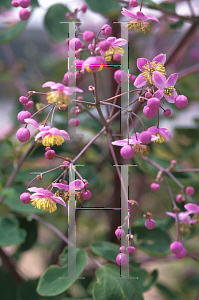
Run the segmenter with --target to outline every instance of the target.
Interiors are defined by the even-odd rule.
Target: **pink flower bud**
[[[76,50],[80,49],[82,47],[82,43],[80,39],[75,37],[76,38],[72,38],[69,43],[70,48],[75,51]]]
[[[30,101],[27,102],[27,104],[25,104],[25,108],[29,109],[33,107],[34,103],[34,102],[30,100]]]
[[[147,101],[147,105],[150,109],[155,110],[159,108],[160,104],[160,100],[159,99],[154,97],[155,98],[151,98]]]
[[[191,195],[193,195],[195,191],[193,187],[189,186],[185,189],[186,194]]]
[[[156,183],[152,183],[151,186],[150,186],[153,191],[158,191],[160,189],[160,185]]]
[[[70,162],[69,161],[65,161],[64,160],[63,165],[68,166],[70,165]]]
[[[22,8],[19,12],[19,16],[21,20],[25,21],[29,19],[30,15],[30,11],[26,8]]]
[[[186,249],[183,247],[182,251],[178,254],[177,254],[174,256],[178,259],[181,259],[185,257],[187,253]]]
[[[83,75],[78,71],[76,71],[75,74],[77,80],[79,78]]]
[[[22,124],[26,124],[26,121],[25,123],[24,119],[29,118],[31,117],[31,113],[27,111],[22,111],[20,112],[19,112],[17,117],[19,122]]]
[[[165,109],[167,110],[164,110],[163,114],[165,117],[169,117],[171,114],[171,110],[169,109]]]
[[[86,4],[82,4],[81,7],[82,12],[85,13],[87,10],[87,5]]]
[[[45,154],[45,156],[48,160],[52,160],[55,156],[56,155],[54,150],[47,150]]]
[[[154,220],[152,219],[148,219],[150,220],[146,220],[145,225],[146,228],[150,230],[154,229],[156,224]]]
[[[99,44],[99,48],[103,51],[107,51],[110,47],[111,44],[109,44],[111,43],[105,40],[101,41]]]
[[[180,253],[183,249],[183,244],[182,243],[178,241],[174,241],[172,244],[171,242],[170,249],[173,254],[180,254]]]
[[[51,147],[47,147],[46,146],[45,151],[51,150]]]
[[[120,252],[123,253],[125,252],[125,246],[121,246],[120,248]]]
[[[80,55],[81,54],[77,51],[75,51],[75,56],[77,59]]]
[[[137,7],[138,6],[138,2],[135,0],[130,0],[129,2],[129,6],[133,7]]]
[[[69,121],[69,125],[72,127],[78,127],[80,123],[80,121],[76,118],[71,118]]]
[[[176,202],[180,203],[183,202],[183,196],[181,194],[177,194],[176,197]]]
[[[145,106],[144,106],[143,110],[143,114],[148,118],[153,118],[156,114],[156,110],[154,110],[150,109],[147,105]]]
[[[128,74],[123,70],[117,70],[116,72],[115,70],[114,77],[115,81],[119,83],[122,83],[128,80]]]
[[[188,101],[187,97],[183,95],[180,95],[176,97],[175,100],[175,104],[178,108],[182,109],[186,107],[188,103]]]
[[[152,94],[150,92],[146,92],[145,95],[146,98],[148,99],[152,98]]]
[[[81,193],[83,200],[89,200],[91,197],[91,192],[88,190],[82,190]]]
[[[73,63],[73,64],[76,68],[77,71],[80,71],[82,69],[82,65],[84,61],[85,60],[75,59]]]
[[[113,59],[116,61],[120,61],[121,59],[121,54],[118,52],[114,54]]]
[[[19,5],[19,4],[17,0],[13,0],[12,2],[11,0],[11,5],[14,7],[18,7]]]
[[[129,74],[129,82],[130,84],[134,84],[136,77],[136,75],[133,75]]]
[[[127,146],[123,146],[120,151],[121,156],[125,159],[129,159],[133,157],[134,153],[134,150],[131,145],[125,145]]]
[[[135,247],[131,246],[128,247],[130,248],[126,247],[126,252],[130,254],[131,254],[135,251]]]
[[[116,258],[116,261],[118,265],[125,265],[129,263],[129,259],[127,254],[121,253],[119,253]]]
[[[95,36],[94,32],[90,31],[84,31],[83,33],[83,37],[84,41],[88,42],[92,42]]]
[[[19,7],[20,5],[22,8],[26,8],[30,5],[31,1],[32,0],[18,0]]]
[[[65,15],[66,18],[69,19],[70,19],[71,15],[71,13],[67,12]]]
[[[121,228],[117,228],[115,231],[115,235],[120,238],[125,236],[125,231],[122,229]]]
[[[81,113],[81,109],[80,108],[76,108],[76,112],[75,110],[76,115],[79,115]]]
[[[112,33],[112,29],[110,25],[106,24],[104,25],[103,25],[101,29],[101,33],[106,36],[108,36]]]
[[[29,99],[27,97],[23,96],[22,95],[19,99],[20,102],[25,105],[26,104],[28,103]]]
[[[68,85],[74,82],[75,80],[75,74],[71,72],[68,72],[64,74],[64,80]]]
[[[23,202],[21,203],[28,204],[32,201],[31,200],[30,198],[31,194],[27,192],[22,193],[20,196],[20,200]]]
[[[170,164],[171,162],[171,165],[175,166],[177,163],[177,161],[175,160],[171,160]]]
[[[139,139],[141,142],[141,143],[145,144],[149,144],[151,141],[151,134],[149,132],[145,131],[141,132],[139,135]]]
[[[89,187],[89,182],[87,182],[89,181],[85,182],[84,187],[87,188]]]
[[[20,142],[25,142],[29,140],[30,138],[30,131],[26,128],[20,128],[17,132],[16,134],[17,138]]]

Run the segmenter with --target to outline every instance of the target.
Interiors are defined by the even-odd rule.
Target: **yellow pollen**
[[[111,58],[112,60],[115,53],[120,53],[122,57],[124,53],[124,51],[121,47],[120,45],[116,45],[114,46],[110,46],[109,50],[106,51],[103,56],[104,56],[105,60],[109,62],[110,60],[111,62]]]
[[[31,204],[36,208],[45,210],[50,212],[51,213],[57,210],[57,208],[56,204],[51,198],[47,197],[48,198],[35,198],[31,200]]]
[[[154,135],[160,138],[156,140],[154,140],[154,142],[158,142],[161,143],[167,140],[165,139],[167,138],[165,138],[161,135],[159,133],[157,133],[155,134]]]
[[[134,150],[134,155],[135,153],[136,157],[137,157],[139,153],[141,157],[146,156],[150,153],[150,147],[146,145],[136,144],[132,146]]]
[[[142,73],[144,78],[151,84],[153,84],[152,77],[154,71],[158,71],[165,75],[166,75],[165,68],[162,64],[158,62],[154,61],[150,64],[147,62],[143,67],[143,69],[147,70]]]
[[[61,145],[64,143],[64,139],[60,136],[58,135],[54,135],[48,134],[50,135],[45,136],[43,140],[39,139],[38,142],[42,142],[42,144],[46,147],[48,147],[56,145],[60,146]]]
[[[144,34],[151,31],[152,22],[151,24],[151,22],[147,22],[142,20],[136,20],[134,21],[129,21],[127,24],[128,29],[131,30],[138,30],[138,32],[142,31]]]
[[[67,95],[61,90],[55,90],[57,91],[53,91],[47,92],[47,97],[48,103],[52,104],[56,104],[59,109],[62,109],[63,108],[63,104],[67,107],[69,103],[72,103],[71,98]]]
[[[166,95],[170,97],[171,96],[175,93],[175,89],[174,86],[169,86],[171,87],[166,87],[164,90],[164,95]]]
[[[101,62],[98,69],[94,71],[90,69],[89,65],[85,66],[86,71],[89,73],[102,71],[104,67],[107,67],[103,64]]]

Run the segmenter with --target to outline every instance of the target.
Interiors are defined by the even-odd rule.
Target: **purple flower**
[[[60,197],[55,196],[53,193],[48,190],[43,189],[43,188],[32,187],[28,189],[31,192],[35,192],[30,196],[31,202],[32,205],[36,207],[34,208],[42,209],[50,212],[50,213],[54,212],[57,208],[56,203],[58,203],[64,206],[66,206],[66,204],[64,200]]]
[[[169,131],[165,128],[159,128],[155,126],[151,126],[153,127],[149,127],[147,131],[153,135],[157,136],[158,137],[160,138],[157,140],[153,140],[156,142],[162,143],[163,142],[166,140],[170,140],[171,136]]]
[[[167,80],[166,81],[166,77],[161,73],[157,71],[154,71],[152,77],[154,84],[159,90],[158,90],[161,95],[165,97],[166,100],[170,103],[174,103],[177,96],[176,90],[175,90],[174,86],[176,82],[178,77],[178,73],[171,74]]]
[[[153,20],[159,23],[159,21],[156,17],[152,16],[147,16],[143,13],[141,11],[137,11],[137,12],[138,13],[134,14],[130,11],[124,8],[123,8],[121,12],[124,15],[130,17],[133,21],[128,22],[128,26],[127,24],[129,30],[138,30],[139,32],[141,31],[144,33],[151,31],[151,23],[146,21],[150,20]]]
[[[96,52],[100,51],[101,55],[104,56],[105,60],[107,61],[111,61],[115,53],[120,53],[122,56],[124,52],[121,46],[126,44],[128,42],[124,39],[120,38],[116,39],[115,37],[111,36],[106,39],[106,42],[110,44],[109,49],[106,51],[101,50],[100,47],[96,47]]]
[[[65,105],[65,108],[69,105],[67,104],[72,102],[70,97],[68,96],[76,92],[83,92],[83,90],[82,90],[77,87],[72,87],[66,86],[61,83],[56,83],[52,81],[47,81],[49,82],[45,82],[42,86],[43,88],[46,87],[50,87],[52,91],[48,92],[47,93],[47,97],[48,103],[52,104],[56,104],[60,109],[64,107],[62,106]]]
[[[166,75],[165,71],[165,67],[163,66],[166,60],[166,54],[162,54],[162,53],[153,58],[152,62],[145,58],[138,58],[137,61],[137,65],[138,69],[142,72],[136,79],[134,83],[134,85],[138,88],[144,86],[147,82],[151,84],[153,84],[152,75],[154,71],[158,71]]]

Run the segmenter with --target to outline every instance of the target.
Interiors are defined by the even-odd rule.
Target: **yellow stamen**
[[[101,62],[98,69],[94,71],[90,69],[89,65],[85,66],[86,71],[89,73],[102,71],[104,67],[107,67],[103,64]]]
[[[72,103],[71,98],[67,95],[61,90],[56,90],[58,91],[51,91],[47,93],[47,97],[48,103],[52,104],[56,104],[58,107],[58,108],[62,109],[64,103],[66,107],[67,107],[69,103]]]
[[[137,157],[139,153],[141,157],[146,156],[150,153],[150,147],[146,145],[136,144],[132,146],[134,150],[134,155],[135,153],[136,157]]]
[[[157,133],[155,134],[154,135],[160,138],[153,141],[156,142],[157,142],[161,143],[167,140],[165,139],[167,138],[165,138],[161,135],[159,133]]]
[[[162,64],[158,62],[154,61],[150,64],[147,62],[143,67],[143,69],[147,70],[142,73],[144,78],[151,84],[153,84],[152,77],[154,71],[158,71],[163,74],[166,75],[165,68]]]
[[[51,213],[57,210],[57,208],[56,204],[51,198],[47,197],[48,198],[35,198],[31,200],[31,204],[36,208],[45,210],[50,212]]]
[[[39,139],[38,138],[37,142],[41,142],[45,147],[48,147],[56,145],[60,146],[61,145],[64,143],[64,139],[60,136],[58,135],[54,135],[48,134],[50,135],[45,136],[43,140]]]
[[[152,22],[151,24],[151,22],[147,22],[142,20],[136,20],[134,21],[129,21],[127,24],[128,29],[131,30],[138,30],[138,32],[142,31],[144,34],[151,31]]]
[[[111,62],[111,58],[112,60],[115,53],[120,53],[122,57],[124,53],[124,51],[121,47],[120,45],[116,45],[114,46],[110,46],[109,50],[106,51],[103,56],[104,56],[105,60],[109,62],[110,60]]]
[[[175,89],[174,86],[169,86],[171,87],[166,87],[164,90],[164,95],[166,95],[170,97],[175,93]]]

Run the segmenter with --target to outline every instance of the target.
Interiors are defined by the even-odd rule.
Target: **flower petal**
[[[50,87],[56,83],[52,81],[48,81],[46,82],[42,85],[43,89],[45,87]]]
[[[166,213],[166,214],[174,218],[176,218],[176,214],[175,213],[167,212]]]
[[[147,16],[147,19],[150,19],[155,21],[159,23],[159,21],[156,17],[152,16]]]
[[[159,134],[161,135],[168,140],[172,139],[171,138],[171,135],[169,131],[165,128],[159,128]]]
[[[137,16],[128,10],[124,8],[123,8],[121,12],[121,14],[125,15],[126,16],[131,17],[133,19],[137,19]]]
[[[111,44],[113,45],[125,45],[127,42],[125,39],[119,38],[115,40],[116,41]]]
[[[80,190],[84,188],[84,183],[82,182],[83,181],[78,179],[73,181],[69,184],[69,189],[72,190]]]
[[[39,129],[39,125],[38,124],[34,119],[28,118],[24,120],[27,124],[31,125],[36,128]]]
[[[143,75],[144,74],[139,74],[141,75],[138,75],[136,79],[135,78],[134,86],[138,88],[142,87],[143,86],[147,83],[147,79],[146,81]]]
[[[145,14],[140,11],[137,11],[136,16],[137,14],[137,19],[142,19],[140,20],[147,21],[148,19],[148,18]]]
[[[61,197],[51,196],[51,199],[56,203],[58,203],[64,206],[66,206],[66,203],[65,202]]]
[[[138,58],[137,61],[137,65],[138,69],[142,72],[146,71],[147,70],[142,67],[148,63],[149,67],[150,65],[150,61],[148,59],[144,58]]]
[[[107,38],[106,41],[108,41],[111,45],[117,40],[116,37],[111,36]]]
[[[128,145],[128,139],[124,139],[122,140],[118,140],[111,143],[114,145],[121,146],[125,146]]]
[[[160,100],[163,96],[164,95],[163,92],[165,90],[162,89],[157,90],[154,95],[154,96]]]
[[[167,80],[166,83],[166,87],[174,86],[176,83],[178,77],[178,73],[173,73],[175,74],[171,74]]]
[[[70,136],[68,134],[65,130],[59,130],[59,134],[63,137],[68,140],[70,140]]]
[[[55,187],[60,188],[58,189],[63,189],[64,190],[69,191],[69,186],[65,184],[61,183],[52,183],[52,186]]]
[[[154,57],[152,61],[154,62],[155,60],[156,63],[160,63],[164,65],[164,64],[166,60],[166,54],[162,54],[162,53]]]
[[[154,71],[152,76],[153,80],[154,83],[156,87],[160,89],[164,89],[166,84],[166,77],[161,73],[157,71]]]
[[[188,203],[184,205],[184,208],[190,212],[188,213],[199,213],[199,206],[191,203]]]
[[[158,128],[156,126],[152,126],[150,127],[149,127],[147,131],[151,134],[153,135],[157,133],[158,132]]]

